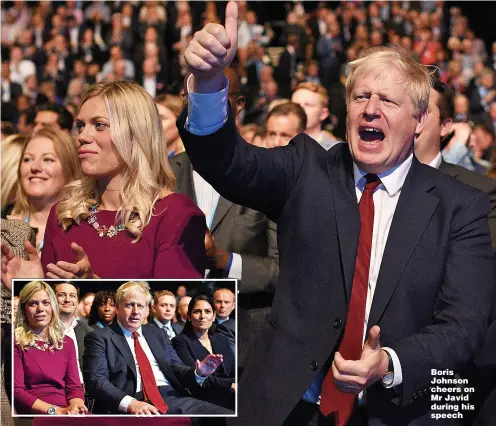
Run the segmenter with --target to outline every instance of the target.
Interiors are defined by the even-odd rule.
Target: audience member
[[[176,298],[173,293],[167,290],[162,290],[154,293],[153,304],[152,306],[153,319],[150,324],[162,329],[168,340],[172,340],[177,335],[181,333],[183,329],[183,325],[172,322],[176,312]]]
[[[52,207],[61,199],[63,187],[79,178],[80,172],[77,163],[76,149],[72,139],[65,133],[52,127],[41,128],[24,146],[17,173],[18,183],[14,207],[11,214],[8,218],[23,220],[33,228],[37,230],[36,239],[36,249],[42,252],[44,245],[44,238],[49,214]]]
[[[79,291],[79,287],[73,282],[69,283],[65,283],[55,284],[53,287],[54,292],[58,302],[60,319],[64,327],[64,335],[70,337],[74,343],[77,363],[81,383],[83,383],[82,366],[82,362],[84,350],[84,339],[86,334],[92,331],[92,328],[87,325],[84,321],[77,321],[75,315],[78,307]]]
[[[231,350],[228,339],[222,335],[212,331],[212,326],[216,317],[212,302],[206,295],[198,295],[191,300],[188,309],[188,320],[181,334],[172,339],[172,344],[179,357],[186,366],[195,367],[198,360],[202,361],[210,354],[222,355],[223,362],[212,375],[210,379],[212,390],[204,391],[200,398],[228,408],[234,409],[234,396],[235,386],[234,382],[235,372],[235,363],[234,354]]]
[[[19,306],[14,333],[15,338],[14,347],[14,406],[17,414],[43,414],[72,415],[84,414],[88,411],[84,403],[84,395],[79,377],[77,366],[77,358],[73,341],[64,334],[64,328],[59,318],[59,311],[55,294],[48,284],[38,281],[32,281],[21,289]]]
[[[115,292],[103,290],[105,291],[100,291],[95,295],[88,318],[88,325],[94,329],[107,327],[113,323],[116,315],[116,299]]]

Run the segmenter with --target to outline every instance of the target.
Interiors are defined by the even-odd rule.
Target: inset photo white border
[[[212,297],[215,290],[221,288],[229,288],[234,292],[235,298],[235,307],[234,311],[235,327],[235,373],[234,382],[236,386],[234,408],[234,414],[223,415],[201,414],[167,414],[153,417],[173,418],[178,417],[192,418],[197,417],[209,417],[232,418],[238,416],[238,396],[239,392],[238,383],[238,322],[237,309],[238,279],[69,279],[65,280],[57,279],[45,279],[41,280],[23,279],[14,279],[12,285],[12,320],[11,324],[12,346],[11,354],[12,382],[12,398],[11,411],[14,418],[48,417],[53,419],[54,415],[44,414],[16,414],[14,407],[14,331],[15,327],[14,308],[14,299],[19,293],[21,288],[25,285],[33,281],[42,281],[52,285],[62,283],[77,283],[81,290],[80,297],[87,292],[96,293],[105,289],[116,291],[119,286],[130,281],[143,281],[149,283],[152,296],[156,291],[165,290],[171,290],[175,295],[175,290],[183,284],[186,288],[189,297],[193,291],[196,290],[196,295],[207,294],[207,290],[211,292],[210,297]],[[91,414],[87,415],[91,418],[100,417],[134,418],[144,416],[129,414]],[[154,283],[160,283],[161,287],[157,287]],[[110,285],[109,283],[115,283],[115,287]],[[54,416],[58,418],[66,416]],[[105,285],[98,285],[104,283]]]

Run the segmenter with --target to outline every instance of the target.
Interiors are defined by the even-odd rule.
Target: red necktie
[[[361,225],[350,304],[348,311],[344,335],[338,350],[345,360],[356,360],[360,359],[363,343],[363,337],[371,252],[374,216],[373,192],[381,182],[376,175],[366,174],[366,184],[359,203],[360,221]],[[336,413],[336,426],[344,426],[350,417],[357,394],[342,392],[336,388],[332,371],[330,368],[323,382],[321,397],[320,411],[326,416],[332,413]]]
[[[150,362],[139,342],[139,335],[136,331],[132,333],[134,340],[134,344],[136,356],[141,376],[142,382],[143,399],[156,407],[161,414],[166,414],[168,410],[168,406],[163,399],[158,389],[154,376]]]

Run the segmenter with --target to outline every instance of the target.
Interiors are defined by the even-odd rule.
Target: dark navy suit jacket
[[[223,355],[223,363],[219,366],[214,374],[209,378],[213,386],[219,389],[230,389],[235,377],[235,358],[230,346],[228,338],[223,335],[214,332],[209,335],[210,340],[214,354],[219,354]],[[183,332],[172,339],[172,344],[177,354],[184,364],[188,366],[195,367],[197,359],[201,361],[210,353],[200,342],[193,332],[184,329]]]
[[[177,126],[193,167],[226,199],[262,212],[277,223],[280,260],[280,273],[272,309],[259,333],[239,384],[241,389],[237,425],[282,424],[321,370],[328,368],[344,332],[353,279],[360,228],[360,219],[353,175],[353,161],[347,144],[337,144],[327,152],[307,135],[297,135],[287,147],[267,149],[249,145],[238,135],[231,115],[221,129],[210,135],[196,136],[185,130],[187,107],[178,118]],[[490,208],[488,195],[421,163],[414,157],[399,198],[389,232],[368,321],[368,328],[378,324],[381,329],[380,343],[395,350],[401,364],[403,380],[398,389],[386,389],[378,382],[366,389],[369,425],[405,424],[423,426],[437,423],[429,415],[431,403],[428,392],[432,369],[459,369],[473,358],[485,340],[494,286],[493,256],[487,218]]]
[[[83,375],[87,392],[95,398],[95,405],[94,412],[104,411],[117,412],[119,404],[123,397],[127,395],[134,397],[136,393],[137,383],[137,376],[134,358],[120,327],[117,322],[108,327],[96,329],[85,336],[85,351],[83,357]],[[186,367],[178,357],[171,344],[166,338],[164,333],[156,327],[145,324],[142,328],[142,333],[167,380],[176,391],[184,392],[185,396],[200,388],[196,381],[194,374],[194,368]]]

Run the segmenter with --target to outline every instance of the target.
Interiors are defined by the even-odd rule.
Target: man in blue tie
[[[171,291],[167,290],[156,291],[154,295],[154,302],[152,306],[153,317],[153,321],[150,322],[151,325],[154,325],[161,329],[163,329],[166,334],[168,339],[172,340],[176,335],[181,333],[183,327],[180,325],[172,322],[172,318],[175,316],[176,308],[176,297]]]

